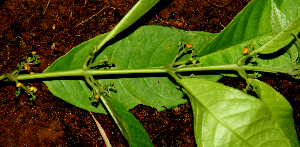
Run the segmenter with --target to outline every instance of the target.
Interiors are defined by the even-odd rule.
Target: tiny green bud
[[[32,58],[33,57],[28,57],[27,62],[30,62]]]

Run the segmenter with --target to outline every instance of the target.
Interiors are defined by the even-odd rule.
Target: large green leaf
[[[276,34],[273,39],[268,42],[256,50],[257,53],[266,54],[272,53],[275,52],[289,44],[295,37],[294,38],[293,33],[298,34],[300,30],[300,15],[296,18],[279,32],[276,32]],[[279,20],[284,22],[285,18],[284,20]],[[276,31],[278,31],[278,28],[276,28]]]
[[[253,43],[258,53],[272,53],[285,46],[293,40],[293,36],[289,34],[293,31],[298,34],[300,30],[299,14],[300,0],[254,0],[248,4],[235,18],[223,31],[207,45],[203,48],[199,50],[198,54],[201,58],[202,65],[205,66],[221,64],[230,64],[235,63],[243,56],[242,49],[246,47],[249,43]],[[258,66],[285,69],[289,68],[291,60],[288,54],[284,53],[283,55],[280,54],[271,56],[266,59],[257,59]]]
[[[198,146],[209,147],[213,147],[217,146],[222,147],[249,146],[262,147],[286,147],[290,146],[289,140],[278,125],[273,120],[271,111],[265,104],[258,99],[241,91],[224,85],[219,83],[197,78],[187,78],[182,80],[188,90],[193,110],[195,138]]]
[[[97,43],[99,44],[97,48],[98,50],[103,46],[110,40],[123,31],[129,27],[139,19],[146,13],[156,4],[160,1],[158,0],[139,0],[134,6],[124,17],[102,41],[103,42]]]
[[[173,61],[178,49],[178,43],[182,41],[192,44],[196,49],[201,48],[216,36],[210,33],[185,31],[176,29],[156,26],[145,26],[138,29],[130,35],[106,47],[106,48],[95,60],[97,61],[102,60],[104,55],[115,61],[115,65],[114,69],[126,69],[145,68],[163,66]],[[160,111],[166,109],[163,107],[171,108],[188,101],[182,98],[182,92],[177,89],[175,84],[165,75],[156,74],[158,75],[150,75],[153,77],[139,77],[139,75],[131,76],[105,76],[97,77],[102,84],[108,84],[113,81],[117,89],[117,93],[113,93],[113,97],[128,109],[132,108],[139,104],[143,104],[157,108]],[[91,92],[83,79],[79,77],[76,79],[68,79],[45,81],[44,82],[52,93],[56,96],[76,106],[93,112],[95,112],[107,114],[101,105],[97,108],[91,105],[91,101],[88,99]],[[77,69],[81,69],[85,59],[93,49],[93,46],[97,45],[107,34],[103,34],[87,41],[77,46],[65,55],[61,57],[45,70],[44,72],[50,72]]]
[[[287,100],[278,92],[275,89],[263,82],[255,79],[249,79],[250,81],[254,83],[257,88],[257,92],[262,102],[264,102],[271,111],[272,115],[272,120],[276,122],[280,127],[290,141],[293,147],[299,146],[299,144],[294,124],[293,115],[293,109]]]
[[[266,44],[266,40],[260,40],[260,37],[268,36],[269,35],[273,35],[273,31],[272,27],[276,24],[274,19],[271,20],[271,13],[275,11],[274,8],[272,10],[272,5],[283,14],[285,15],[288,22],[292,22],[299,14],[300,1],[296,0],[254,0],[248,4],[235,18],[216,38],[205,47],[199,51],[198,55],[200,56],[207,55],[214,52],[218,51],[247,42],[251,41],[255,42],[255,40],[259,40],[262,44]],[[272,37],[268,39],[272,39]]]
[[[149,147],[153,146],[149,136],[142,125],[139,122],[124,106],[117,101],[115,99],[111,98],[102,97],[102,102],[105,103],[110,114],[115,121],[128,143],[130,147],[141,147],[141,146],[145,147]]]

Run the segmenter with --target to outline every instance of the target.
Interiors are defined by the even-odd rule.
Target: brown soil
[[[23,60],[33,51],[37,51],[41,58],[41,65],[30,69],[35,72],[41,72],[49,65],[58,58],[80,43],[100,34],[110,31],[131,8],[138,0],[92,0],[66,0],[62,1],[56,0],[8,0],[1,4],[0,23],[0,74],[12,72],[17,64]],[[29,101],[26,93],[22,92],[18,98],[13,95],[16,89],[13,83],[1,83],[0,98],[0,146],[105,146],[93,120],[88,112],[67,103],[52,95],[41,81],[29,81],[38,88],[36,101]],[[194,31],[220,32],[250,0],[202,0],[194,1],[180,0],[176,1],[164,0],[141,21],[139,25],[153,24]],[[149,134],[155,146],[196,146],[193,135],[192,114],[191,106],[187,103],[172,109],[161,112],[147,106],[139,105],[131,111],[144,126]],[[271,85],[288,99],[293,106],[297,132],[300,134],[299,100],[300,82],[286,75],[272,74],[261,79]],[[110,117],[99,114],[94,114],[107,133],[113,146],[125,146],[126,143]],[[241,78],[224,78],[220,81],[227,85],[241,89],[246,87]]]

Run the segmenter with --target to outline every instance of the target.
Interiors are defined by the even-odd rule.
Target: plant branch
[[[6,78],[8,77],[6,76],[8,75],[4,74],[0,76],[0,81]]]
[[[21,74],[16,77],[17,80],[23,80],[38,79],[53,78],[57,77],[78,76],[99,75],[130,74],[141,74],[168,73],[169,68],[165,67],[166,68],[152,68],[130,69],[120,69],[98,70],[92,69],[88,70],[78,69],[65,71],[49,72],[42,73],[28,74]],[[262,67],[243,65],[244,66],[239,66],[236,64],[231,64],[227,65],[206,66],[196,67],[187,67],[181,68],[176,70],[177,73],[184,72],[206,71],[220,71],[224,70],[231,71],[245,70],[258,71],[276,73],[288,73],[288,70],[277,69],[273,68]],[[2,78],[6,76],[0,75],[1,79]],[[7,81],[9,80],[5,80],[3,81]]]

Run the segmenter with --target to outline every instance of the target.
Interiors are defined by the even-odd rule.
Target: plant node
[[[91,82],[87,82],[90,83],[94,84],[89,86],[93,87],[92,88],[92,92],[89,97],[90,97],[90,98],[92,102],[92,103],[96,103],[99,102],[101,97],[112,97],[111,92],[111,91],[116,92],[116,89],[113,82],[112,82],[109,84],[104,84],[106,85],[101,84],[93,78],[90,78]]]
[[[260,90],[258,86],[253,82],[249,82],[251,83],[247,84],[246,88],[243,90],[247,93],[248,90],[255,92],[258,97],[261,97]]]
[[[177,67],[177,69],[184,67],[193,66],[201,66],[201,64],[198,57],[196,57],[196,54],[192,45],[191,44],[187,44],[181,41],[178,44],[178,52],[173,61],[171,64],[168,64],[165,66],[170,67]],[[185,54],[187,54],[190,53],[190,55],[186,60],[182,61],[176,61]]]
[[[8,73],[3,76],[5,78],[1,78],[1,80],[3,79],[7,79],[16,83],[17,90],[15,92],[16,97],[18,97],[20,93],[20,90],[23,89],[30,95],[33,96],[28,100],[33,100],[35,99],[35,95],[34,94],[37,90],[37,88],[32,86],[30,87],[23,84],[19,82],[18,83],[17,77],[20,72],[24,71],[28,71],[30,70],[30,66],[35,65],[40,63],[39,56],[38,54],[37,56],[35,51],[34,51],[30,54],[32,54],[32,57],[29,57],[25,60],[27,61],[22,61],[21,63],[17,64],[17,69],[12,72],[13,73]]]
[[[238,66],[242,66],[246,64],[246,63],[249,58],[253,58],[252,59],[248,61],[254,63],[255,63],[258,57],[257,53],[254,50],[254,45],[253,43],[249,43],[243,50],[244,51],[242,51],[245,55],[240,58],[237,63]]]
[[[254,79],[256,79],[262,77],[262,76],[259,72],[255,72],[252,74],[248,74],[248,77]]]
[[[96,63],[92,63],[87,67],[92,68],[98,68],[96,69],[102,68],[107,69],[114,66],[114,62],[113,60],[109,60],[108,56],[105,55],[103,60],[95,62]]]
[[[25,85],[21,83],[16,80],[15,81],[17,89],[15,92],[15,96],[18,97],[21,92],[21,89],[23,89],[29,94],[27,95],[31,95],[31,99],[30,97],[29,100],[35,100],[36,96],[33,94],[37,92],[37,88],[33,86],[28,86],[30,85],[25,86]]]
[[[296,79],[300,79],[300,69],[299,71],[300,65],[296,63],[292,63],[291,67],[289,68],[288,73],[290,75],[294,78]]]

